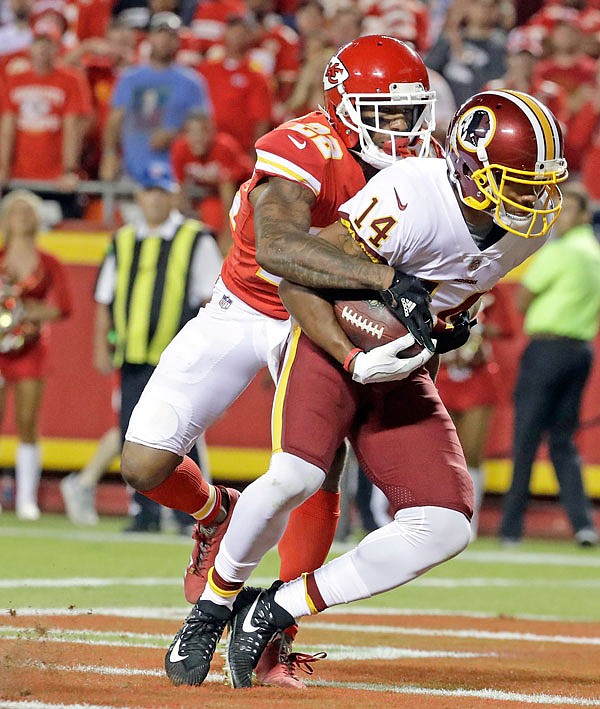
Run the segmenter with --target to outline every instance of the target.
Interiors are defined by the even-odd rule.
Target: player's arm
[[[431,358],[431,352],[424,348],[417,356],[406,358],[397,358],[398,353],[414,344],[415,340],[411,334],[375,348],[366,353],[352,344],[339,325],[331,303],[322,295],[305,287],[283,280],[278,287],[283,304],[298,323],[305,334],[317,345],[342,365],[344,369],[350,373],[354,381],[364,384],[404,379],[413,371],[426,363]]]
[[[310,288],[339,288],[384,290],[390,287],[394,279],[394,269],[386,265],[374,263],[338,248],[325,239],[317,239],[309,235],[311,220],[311,208],[315,198],[311,191],[299,183],[272,176],[268,181],[253,190],[251,199],[255,209],[254,220],[256,235],[256,256],[258,264],[271,273]]]
[[[286,310],[292,315],[303,331],[312,341],[342,365],[348,356],[355,348],[339,325],[331,302],[315,291],[283,279],[279,286],[279,293]]]

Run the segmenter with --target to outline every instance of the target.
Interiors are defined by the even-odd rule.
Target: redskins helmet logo
[[[331,59],[326,68],[323,77],[324,89],[326,91],[342,84],[349,76],[349,72],[337,56]]]
[[[496,120],[495,116],[491,110],[485,107],[473,107],[462,116],[457,127],[457,140],[464,149],[470,152],[476,152],[479,146],[486,147],[488,146],[495,132],[496,126]]]

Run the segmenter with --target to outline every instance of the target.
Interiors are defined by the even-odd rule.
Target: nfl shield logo
[[[232,303],[232,299],[226,295],[223,295],[219,302],[219,304],[220,308],[224,310],[228,309],[231,305]]]

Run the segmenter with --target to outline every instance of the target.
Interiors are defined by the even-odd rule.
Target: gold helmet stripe
[[[543,162],[561,157],[560,152],[560,140],[556,122],[548,108],[532,96],[518,91],[507,90],[496,92],[512,100],[528,117],[533,125],[537,141],[537,162]]]

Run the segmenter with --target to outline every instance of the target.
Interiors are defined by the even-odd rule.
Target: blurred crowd
[[[167,164],[182,187],[182,209],[201,218],[220,235],[224,252],[228,248],[226,215],[237,187],[252,171],[254,140],[282,121],[316,108],[321,100],[321,74],[327,59],[338,46],[362,34],[385,33],[411,43],[424,57],[438,96],[438,136],[443,136],[449,118],[464,99],[483,88],[510,88],[529,92],[546,102],[563,124],[570,173],[581,177],[593,201],[600,201],[600,186],[594,177],[600,158],[600,100],[598,62],[600,54],[600,0],[327,0],[2,0],[0,7],[0,187],[12,180],[52,181],[57,189],[40,195],[58,201],[62,218],[100,219],[99,200],[81,195],[77,189],[79,180],[114,180],[122,176],[134,178]]]

